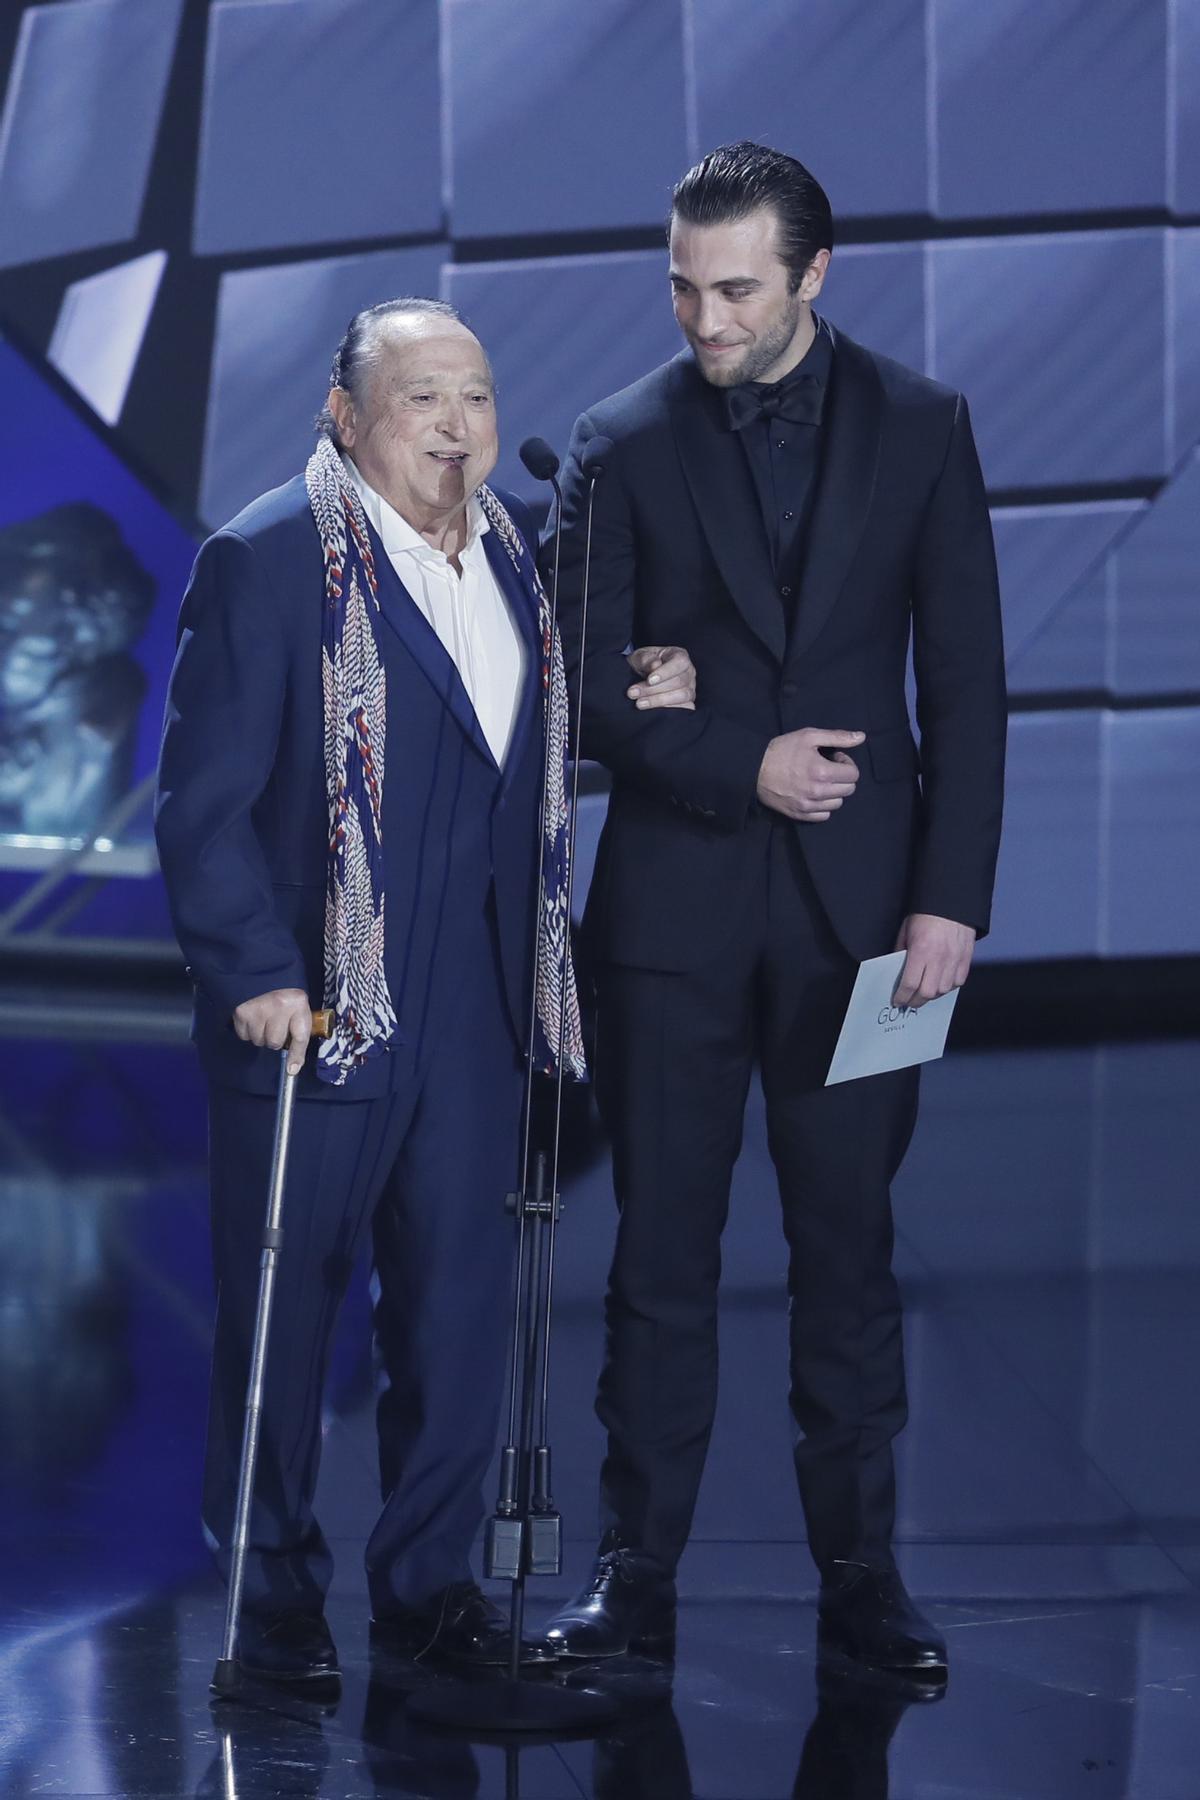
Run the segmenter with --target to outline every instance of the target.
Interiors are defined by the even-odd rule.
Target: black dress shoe
[[[370,1641],[373,1648],[414,1661],[432,1656],[481,1667],[506,1667],[511,1655],[511,1635],[508,1620],[474,1582],[461,1582],[436,1592],[419,1606],[394,1609],[370,1621]],[[521,1661],[523,1666],[549,1662],[550,1655],[543,1645],[525,1642],[522,1646]]]
[[[914,1606],[896,1571],[854,1562],[835,1563],[833,1579],[821,1585],[818,1613],[818,1633],[821,1650],[834,1650],[874,1668],[919,1672],[925,1679],[945,1680],[948,1666],[945,1640]]]
[[[244,1673],[257,1679],[288,1683],[337,1683],[340,1679],[337,1652],[326,1621],[321,1613],[285,1611],[273,1613],[245,1613],[241,1619],[238,1640],[237,1662]]]
[[[675,1584],[655,1558],[629,1549],[613,1549],[598,1556],[589,1581],[577,1597],[552,1617],[545,1630],[545,1641],[556,1657],[582,1659],[603,1658],[642,1652],[660,1656],[673,1654],[676,1616]]]

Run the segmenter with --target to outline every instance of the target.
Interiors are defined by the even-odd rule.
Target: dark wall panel
[[[133,239],[137,232],[184,0],[99,0],[89,5],[71,4],[23,11],[0,129],[0,268]]]
[[[1119,712],[1106,719],[1106,849],[1102,898],[1101,954],[1170,955],[1196,951],[1200,880],[1200,708]]]
[[[1200,691],[1200,572],[1197,567],[1197,520],[1200,516],[1200,451],[1194,451],[1172,483],[1165,489],[1125,541],[1113,552],[1115,605],[1113,686],[1124,697]]]
[[[675,354],[682,342],[671,308],[664,251],[603,257],[551,258],[500,264],[464,265],[447,268],[448,297],[458,306],[489,349],[497,379],[503,452],[495,479],[526,495],[547,492],[524,471],[516,453],[523,438],[541,434],[564,456],[575,417],[589,404],[624,386]],[[602,333],[595,329],[601,309],[605,321]]]
[[[818,308],[850,336],[910,366],[923,370],[926,354],[925,259],[922,245],[869,245],[835,250]]]
[[[385,295],[406,292],[437,295],[442,251],[435,247],[234,271],[223,276],[218,303],[201,500],[202,517],[214,529],[260,493],[300,472],[314,444],[312,423],[326,396],[331,354],[353,312]]]
[[[924,0],[753,0],[692,0],[698,154],[717,143],[743,137],[769,142],[798,157],[817,173],[830,196],[835,216],[852,217],[924,213],[927,209],[927,78]]]
[[[559,0],[447,0],[447,114],[452,172],[451,226],[454,237],[473,238],[522,233],[571,232],[654,224],[666,216],[672,184],[686,164],[682,10],[677,0],[608,0],[604,6],[563,6]]]
[[[1166,140],[1161,124],[1166,98],[1167,0],[984,0],[929,0],[935,70],[936,212],[946,218],[1091,212],[1164,205],[1166,196]]]
[[[1017,692],[1049,692],[1103,687],[1107,672],[1107,653],[1104,554],[1114,539],[1142,513],[1143,502],[1107,502],[1040,508],[1024,507],[999,511],[993,518],[1004,611],[1005,644],[1010,687]]]
[[[211,11],[193,245],[203,254],[441,231],[441,212],[438,0],[387,0],[387,30],[381,30],[378,0],[222,0]]]
[[[1167,473],[1163,237],[1157,230],[1120,233],[1078,233],[936,243],[930,247],[935,351],[931,374],[968,394],[986,476],[992,489],[1123,483],[1161,477]]]
[[[1080,711],[1016,715],[1010,723],[1006,817],[993,914],[993,931],[980,948],[984,960],[1092,956],[1099,954],[1102,853],[1102,788],[1103,714]]]

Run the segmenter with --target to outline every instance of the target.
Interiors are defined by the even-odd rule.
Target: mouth
[[[715,342],[702,339],[695,339],[697,347],[707,355],[719,355],[726,354],[745,347],[740,343]]]
[[[435,462],[447,467],[460,467],[469,459],[466,452],[451,453],[431,452],[429,454]]]

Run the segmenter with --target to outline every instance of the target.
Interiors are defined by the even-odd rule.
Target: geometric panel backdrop
[[[387,0],[387,29],[381,32],[379,0],[221,0],[211,13],[193,243],[204,254],[440,231],[442,211],[438,77],[439,42],[436,0]]]
[[[447,0],[448,128],[451,151],[451,229],[460,238],[657,225],[664,219],[673,182],[686,161],[682,11],[677,0],[609,0],[605,6],[564,6],[560,0]]]
[[[228,518],[262,491],[300,473],[313,444],[312,422],[326,399],[331,355],[353,313],[383,295],[398,293],[436,294],[441,257],[439,248],[423,248],[235,271],[223,276],[217,314],[201,503],[205,518],[217,522]]]
[[[772,143],[818,170],[837,218],[924,214],[928,208],[927,25],[924,0],[758,0],[691,0],[698,140],[702,147],[743,138]]]
[[[1167,0],[981,0],[932,0],[931,41],[935,73],[936,195],[932,210],[944,218],[1069,213],[1101,206],[1115,210],[1164,205],[1166,181]]]
[[[544,434],[561,454],[577,412],[675,352],[661,227],[672,182],[705,148],[736,135],[772,141],[806,160],[830,190],[839,237],[821,309],[848,334],[967,393],[993,507],[1014,703],[1009,810],[989,958],[1200,949],[1200,906],[1178,899],[1194,805],[1200,633],[1200,0],[592,0],[387,0],[30,0],[0,10],[0,323],[43,355],[59,326],[58,361],[180,507],[211,526],[304,464],[332,350],[354,308],[401,290],[446,295],[479,331],[498,375],[503,483],[544,502],[515,456],[524,435]],[[124,283],[137,290],[126,319],[111,314]],[[1138,787],[1157,772],[1153,800],[1139,810]],[[586,838],[603,805],[589,799]]]
[[[458,306],[490,352],[496,378],[503,453],[495,475],[501,485],[528,492],[531,482],[515,454],[528,435],[539,434],[563,451],[577,415],[588,404],[624,386],[674,353],[679,345],[661,251],[607,257],[582,257],[452,266],[446,269],[445,297]],[[594,327],[596,293],[602,284],[606,329],[598,342]]]
[[[137,231],[183,0],[80,0],[23,13],[0,128],[0,267],[132,239]]]
[[[1141,515],[1146,502],[1116,501],[1002,509],[993,512],[993,525],[1005,610],[1006,649],[1010,690],[1041,692],[1099,689],[1105,685],[1108,663],[1105,629],[1106,583],[1100,559],[1116,537]]]
[[[930,245],[934,357],[931,375],[968,393],[988,482],[999,488],[1133,482],[1166,475],[1164,259],[1162,233],[1151,229],[1118,233],[1089,232],[941,242]]]

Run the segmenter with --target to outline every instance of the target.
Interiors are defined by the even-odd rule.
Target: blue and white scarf
[[[386,733],[386,676],[376,634],[380,608],[377,579],[365,513],[332,440],[322,437],[306,468],[306,487],[322,547],[326,580],[322,664],[325,723],[325,764],[330,826],[324,949],[324,1005],[333,1013],[333,1031],[319,1044],[317,1074],[338,1087],[366,1060],[384,1053],[396,1037],[397,1023],[386,977],[382,806]],[[547,1074],[562,1069],[580,1080],[586,1074],[567,913],[570,842],[565,784],[568,702],[560,639],[551,632],[549,606],[532,557],[506,509],[490,490],[481,486],[477,498],[518,574],[537,595],[542,646],[543,718],[550,748],[545,834],[541,848],[540,916],[535,977],[535,1066]]]

